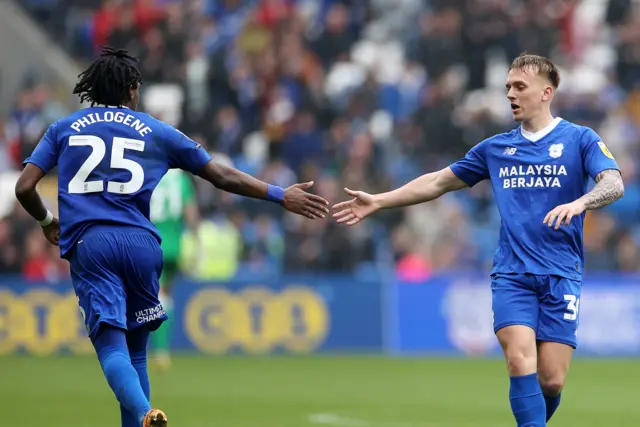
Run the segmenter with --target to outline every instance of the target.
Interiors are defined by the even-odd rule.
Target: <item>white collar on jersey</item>
[[[562,121],[562,118],[556,117],[551,123],[544,128],[534,133],[526,130],[520,127],[521,133],[523,137],[533,142],[535,142],[541,139],[547,135],[554,130],[557,125]]]

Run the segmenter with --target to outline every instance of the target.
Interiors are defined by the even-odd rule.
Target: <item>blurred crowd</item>
[[[424,173],[445,167],[487,136],[515,127],[505,96],[504,81],[510,61],[522,51],[549,56],[561,66],[562,83],[555,101],[555,115],[595,128],[622,165],[627,195],[613,206],[587,214],[586,231],[587,271],[640,271],[640,3],[629,0],[117,0],[25,0],[24,7],[83,68],[95,55],[100,44],[127,49],[139,58],[143,76],[142,109],[172,123],[224,161],[283,188],[295,182],[314,181],[314,191],[331,201],[345,200],[344,187],[376,193],[395,188]],[[194,273],[214,278],[250,271],[296,272],[317,271],[374,274],[382,267],[392,268],[405,280],[421,280],[440,270],[490,269],[500,222],[488,183],[448,195],[430,203],[402,210],[383,212],[353,228],[338,227],[333,221],[310,221],[289,215],[273,205],[218,192],[196,181],[203,222],[200,247],[193,250],[207,255],[210,266],[223,259],[225,268]],[[11,114],[0,121],[0,172],[15,173],[49,123],[67,113],[37,76],[27,76]],[[0,224],[0,272],[54,280],[66,274],[66,264],[59,262],[29,219],[17,208],[6,208]]]

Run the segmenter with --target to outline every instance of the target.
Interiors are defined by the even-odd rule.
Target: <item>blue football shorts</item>
[[[579,305],[582,282],[552,275],[514,274],[494,274],[491,281],[492,297],[492,308],[494,319],[494,328],[495,332],[507,326],[516,325],[524,325],[532,328],[536,333],[537,340],[567,344],[575,349],[577,345],[577,332],[579,320]]]
[[[69,257],[72,282],[89,336],[93,341],[101,324],[106,324],[126,330],[131,330],[144,326],[148,327],[151,331],[156,330],[168,317],[158,299],[159,281],[163,266],[163,259],[160,245],[155,237],[147,231],[133,227],[95,226],[87,231],[75,245]]]

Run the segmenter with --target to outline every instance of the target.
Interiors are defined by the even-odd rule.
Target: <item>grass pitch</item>
[[[151,370],[152,404],[166,411],[171,427],[515,427],[508,401],[508,378],[502,360],[454,359],[397,359],[359,356],[265,357],[266,358],[179,356],[169,372],[159,373]],[[0,360],[0,426],[8,427],[119,427],[119,408],[103,377],[96,359],[89,357],[52,357],[2,356]],[[576,427],[611,427],[640,425],[639,385],[640,362],[615,360],[601,361],[575,359],[561,406],[549,426]]]

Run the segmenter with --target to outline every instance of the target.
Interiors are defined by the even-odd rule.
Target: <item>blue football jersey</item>
[[[87,229],[95,224],[133,226],[146,229],[160,240],[160,236],[149,219],[150,199],[155,188],[169,168],[181,168],[196,175],[211,158],[206,150],[177,130],[145,113],[137,112],[124,107],[93,107],[77,111],[51,125],[31,155],[25,162],[34,164],[46,173],[58,165],[58,189],[61,257],[64,257]]]
[[[521,128],[486,139],[471,149],[464,158],[450,166],[454,174],[471,187],[480,181],[490,179],[501,217],[501,227],[498,247],[495,254],[493,273],[527,273],[539,275],[555,275],[581,281],[584,261],[583,234],[584,213],[579,217],[574,217],[569,226],[562,225],[558,230],[543,224],[546,214],[559,205],[569,203],[586,194],[590,176],[593,180],[601,172],[608,169],[619,169],[617,163],[596,132],[589,128],[577,125],[561,119],[556,119],[554,128],[535,142],[525,137]]]

